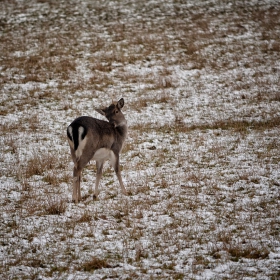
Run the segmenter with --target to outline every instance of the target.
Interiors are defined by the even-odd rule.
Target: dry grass
[[[46,170],[53,170],[57,164],[57,159],[55,156],[48,153],[46,154],[38,154],[38,152],[33,150],[33,154],[31,158],[26,161],[28,162],[24,163],[25,167],[24,174],[27,178],[29,178],[35,175],[43,175]]]
[[[103,260],[96,257],[92,257],[92,259],[83,263],[81,267],[78,269],[80,270],[88,272],[91,272],[95,270],[105,268],[109,268],[111,267],[107,262],[106,260]]]
[[[44,205],[43,208],[46,215],[60,215],[64,214],[67,208],[67,205],[65,200],[61,198],[54,196],[48,196]]]
[[[257,121],[251,120],[253,121],[241,120],[221,120],[213,123],[205,124],[201,124],[193,125],[189,126],[184,123],[180,117],[176,116],[174,124],[167,126],[159,126],[154,123],[145,123],[145,125],[137,124],[130,128],[135,131],[139,131],[142,133],[147,132],[151,132],[155,130],[162,133],[171,133],[169,132],[178,133],[188,133],[195,130],[200,130],[204,131],[211,130],[229,130],[233,131],[237,133],[245,134],[249,132],[248,130],[256,130],[261,131],[274,128],[278,128],[280,125],[280,117],[275,117],[271,119],[263,121]]]

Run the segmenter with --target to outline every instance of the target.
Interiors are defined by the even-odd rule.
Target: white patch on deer
[[[104,162],[105,160],[109,160],[110,166],[113,167],[115,166],[116,158],[116,157],[112,150],[105,148],[99,148],[95,153],[93,157],[94,160]]]
[[[70,135],[73,140],[73,129],[70,125],[68,128],[68,132]],[[68,142],[71,148],[74,149],[74,142],[72,140],[67,137],[68,138]]]
[[[84,134],[84,129],[81,125],[78,130],[78,142],[79,144],[76,151],[75,152],[76,157],[78,162],[81,156],[82,156],[83,150],[85,148],[87,141],[87,135],[83,140],[82,137],[83,132]]]
[[[122,121],[117,125],[114,126],[116,127],[120,127],[128,124],[127,123],[127,122],[128,121],[124,120]]]

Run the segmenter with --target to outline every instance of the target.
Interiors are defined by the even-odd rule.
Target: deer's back
[[[115,142],[116,134],[114,126],[108,122],[91,117],[87,116],[83,116],[76,119],[71,123],[67,129],[67,135],[69,139],[73,144],[69,145],[76,151],[82,142],[84,147],[87,142],[88,148],[95,150],[99,148],[99,147],[103,147],[110,148],[113,144]]]
[[[105,121],[91,117],[87,116],[81,116],[76,119],[69,125],[73,127],[73,128],[82,126],[83,127],[87,130],[87,133],[91,133],[99,135],[110,134],[114,133],[114,126],[110,123],[107,121]]]

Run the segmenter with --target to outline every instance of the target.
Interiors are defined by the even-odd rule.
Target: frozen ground
[[[217,1],[178,0],[124,1],[55,1],[41,0],[35,1],[0,1],[0,116],[1,143],[0,174],[0,279],[272,279],[280,279],[280,218],[279,214],[280,156],[280,1]],[[78,204],[71,203],[72,165],[65,129],[76,116],[85,115],[99,117],[92,108],[105,105],[121,97],[125,99],[124,111],[129,125],[129,134],[121,159],[123,175],[130,196],[122,196],[114,173],[107,164],[102,180],[100,198],[96,201],[91,200],[95,178],[95,167],[93,162],[84,170],[82,186],[83,201]]]

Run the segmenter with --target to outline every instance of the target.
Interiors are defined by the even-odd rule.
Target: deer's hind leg
[[[73,191],[72,200],[76,202],[76,203],[81,200],[81,188],[80,188],[82,173],[83,168],[85,167],[90,160],[92,155],[90,154],[92,153],[83,153],[78,159],[74,158],[73,161],[74,161],[73,178]]]
[[[81,192],[80,187],[81,177],[82,169],[78,169],[75,165],[73,172],[73,188],[72,201],[75,201],[73,202],[78,203],[79,200],[81,200]]]

